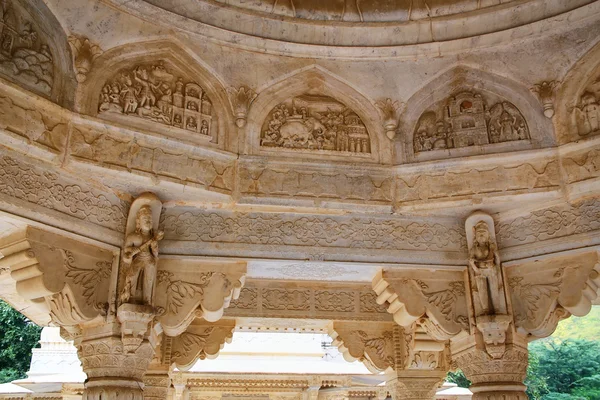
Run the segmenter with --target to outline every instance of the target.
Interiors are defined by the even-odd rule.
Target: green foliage
[[[525,384],[527,387],[527,393],[530,399],[536,400],[537,399],[541,399],[544,394],[548,392],[547,378],[540,373],[540,358],[538,353],[530,345],[528,363],[527,376],[525,380]]]
[[[569,394],[565,393],[556,393],[552,392],[554,393],[549,393],[545,395],[540,399],[542,400],[588,400],[586,398]]]
[[[459,387],[467,388],[470,387],[471,383],[466,377],[462,371],[461,370],[457,370],[453,372],[449,372],[447,376],[447,381],[452,383],[456,383]]]
[[[583,317],[575,317],[573,316],[560,322],[552,337],[556,339],[566,340],[569,339],[583,339],[593,341],[600,341],[600,306],[593,306],[589,314]]]
[[[32,352],[32,348],[36,347],[40,337],[41,328],[33,323],[6,303],[0,300],[0,383],[5,383],[17,379],[26,377],[26,372],[29,368]]]

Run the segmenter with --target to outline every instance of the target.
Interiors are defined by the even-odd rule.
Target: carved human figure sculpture
[[[504,306],[499,254],[495,242],[491,240],[488,224],[482,220],[477,223],[473,228],[474,238],[473,243],[470,249],[469,259],[469,263],[475,275],[475,281],[478,293],[477,297],[481,307],[481,315],[492,315],[496,313],[503,314],[505,311]]]
[[[164,237],[164,233],[155,228],[154,213],[151,204],[143,204],[137,211],[135,218],[135,229],[127,234],[123,251],[121,267],[122,285],[120,293],[120,304],[127,303],[152,305],[155,278],[157,270],[158,254],[158,242]]]

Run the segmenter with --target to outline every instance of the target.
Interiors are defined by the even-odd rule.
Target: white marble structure
[[[187,369],[198,359],[212,358],[241,331],[327,332],[347,361],[360,360],[370,371],[386,373],[386,394],[395,399],[432,399],[448,370],[460,367],[471,381],[474,400],[524,400],[528,342],[550,335],[562,318],[585,315],[598,300],[600,225],[600,1],[588,0],[340,0],[321,2],[309,0],[5,0],[0,5],[0,296],[39,324],[60,326],[62,337],[73,340],[87,378],[84,395],[87,400],[162,398],[173,388],[176,397],[186,385],[169,376],[170,368]],[[319,382],[303,383],[311,400],[319,396]],[[201,393],[210,380],[195,385]]]

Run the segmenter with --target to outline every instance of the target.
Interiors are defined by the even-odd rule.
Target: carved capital
[[[90,42],[88,38],[73,35],[68,38],[69,43],[71,46],[76,74],[76,78],[79,83],[83,83],[86,79],[88,74],[95,59],[103,53],[102,49],[97,45]]]
[[[559,321],[572,315],[583,316],[590,311],[592,303],[598,297],[600,285],[600,266],[597,252],[567,252],[516,262],[506,263],[505,268],[514,316],[515,326],[521,333],[528,333],[537,337],[545,337],[551,335],[556,328]]]
[[[167,335],[176,336],[185,331],[188,325],[197,317],[201,317],[210,322],[218,321],[222,317],[224,309],[228,307],[232,299],[237,299],[245,280],[246,264],[239,262],[208,262],[191,258],[163,258],[159,261],[156,288],[156,294],[154,303],[158,314],[158,319]]]
[[[553,80],[551,81],[544,81],[534,85],[531,87],[531,91],[536,94],[543,107],[544,115],[548,118],[552,118],[554,114],[554,106],[555,96],[556,90],[559,85],[559,82]]]
[[[165,363],[174,363],[179,370],[185,371],[192,367],[197,360],[210,359],[216,358],[219,352],[223,347],[225,343],[231,342],[235,325],[235,320],[222,320],[215,323],[211,323],[198,319],[188,326],[185,332],[176,337],[168,337],[164,339],[165,341],[163,359]]]
[[[387,137],[391,140],[395,137],[399,122],[399,115],[402,108],[404,107],[404,103],[400,103],[389,98],[387,98],[376,102],[376,105],[381,115],[383,127],[386,133]]]
[[[363,362],[368,369],[374,373],[378,373],[382,371],[390,371],[395,368],[396,363],[394,339],[394,323],[372,323],[366,324],[358,322],[344,322],[334,321],[329,328],[329,334],[333,339],[333,345],[337,346],[346,361],[352,362],[356,360]]]
[[[117,311],[117,316],[118,320],[121,324],[121,337],[123,344],[124,351],[128,353],[134,353],[144,341],[148,339],[149,335],[149,325],[154,317],[154,312],[153,308],[149,306],[129,304],[122,304]]]
[[[246,125],[247,114],[250,106],[257,96],[255,91],[245,86],[242,86],[238,88],[231,87],[226,90],[228,94],[234,111],[234,116],[236,120],[236,124],[240,129]]]
[[[436,340],[445,340],[454,336],[463,330],[469,331],[468,314],[463,273],[459,271],[436,271],[434,275],[428,271],[381,271],[377,273],[372,282],[373,289],[378,296],[376,300],[378,304],[388,303],[388,312],[393,315],[395,322],[404,327],[409,327],[424,316],[430,321],[424,324],[420,322]]]
[[[112,251],[84,239],[80,240],[31,227],[25,227],[2,239],[0,250],[4,258],[0,259],[0,268],[9,268],[18,293],[23,299],[31,301],[35,306],[49,313],[55,323],[62,326],[74,326],[106,315],[111,301],[111,276],[116,257]]]
[[[392,380],[386,383],[386,387],[391,396],[392,400],[430,400],[434,397],[437,390],[444,381],[445,373],[435,372],[427,372],[429,373],[415,374],[403,374]]]

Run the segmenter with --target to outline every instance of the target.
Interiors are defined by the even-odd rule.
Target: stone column
[[[487,347],[482,335],[478,333],[453,344],[453,358],[457,367],[461,369],[472,383],[470,390],[474,393],[473,400],[527,400],[526,387],[523,383],[526,377],[528,359],[527,340],[523,337],[509,328],[506,336],[506,340],[500,353],[495,349],[490,355],[488,343]]]
[[[396,378],[386,383],[389,393],[393,400],[432,400],[437,390],[443,382],[446,374],[440,371],[402,371]]]
[[[171,382],[168,369],[157,368],[153,363],[143,377],[144,387],[144,400],[165,400],[168,398],[168,394],[171,384]]]
[[[122,336],[121,324],[115,322],[89,328],[84,328],[80,335],[75,341],[83,369],[88,377],[85,383],[85,389],[82,400],[115,400],[119,399],[140,400],[144,399],[144,388],[143,377],[152,359],[154,352],[153,347],[148,339],[144,338],[136,345]]]

